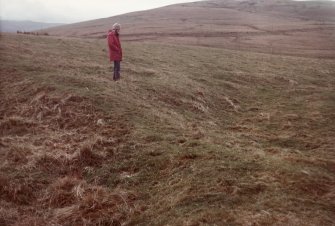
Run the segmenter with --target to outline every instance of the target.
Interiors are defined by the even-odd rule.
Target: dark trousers
[[[114,61],[114,69],[113,80],[117,80],[120,79],[120,68],[121,70],[120,65],[120,61]]]

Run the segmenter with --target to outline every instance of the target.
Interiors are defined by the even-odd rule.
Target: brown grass
[[[76,94],[61,93],[52,87],[39,85],[26,79],[15,70],[1,72],[1,116],[0,120],[1,152],[0,199],[3,204],[0,213],[0,219],[1,225],[49,225],[53,224],[70,225],[119,225],[128,220],[134,209],[133,201],[136,197],[125,190],[115,190],[102,186],[87,183],[83,178],[87,168],[98,168],[108,163],[103,158],[119,145],[117,140],[111,140],[110,136],[124,141],[129,133],[129,126],[122,123],[117,123],[110,124],[109,121],[113,121],[111,117],[96,109],[87,98]],[[104,124],[97,124],[98,120],[103,120]]]
[[[52,222],[60,224],[74,225],[82,225],[86,224],[91,225],[121,225],[121,222],[125,222],[132,212],[133,207],[127,193],[120,191],[117,193],[113,193],[108,190],[98,186],[90,186],[85,181],[70,177],[65,177],[59,179],[49,186],[41,201],[47,208],[51,208],[54,210],[49,214],[51,214],[50,218]]]
[[[84,172],[87,167],[100,167],[103,162],[103,157],[109,146],[114,147],[118,144],[109,141],[104,134],[110,135],[115,134],[116,125],[96,125],[97,120],[103,116],[93,108],[83,97],[69,95],[59,96],[53,96],[45,91],[38,91],[31,99],[30,103],[15,107],[15,116],[3,119],[1,123],[1,135],[5,153],[2,157],[8,162],[2,162],[3,169],[14,169],[13,173],[9,171],[6,176],[1,176],[0,186],[1,200],[21,206],[20,215],[2,210],[1,220],[6,224],[26,225],[27,223],[33,225],[57,224],[74,225],[119,225],[128,219],[134,209],[127,191],[114,192],[105,187],[90,185],[83,179]],[[125,136],[128,132],[124,126],[119,136]],[[76,137],[70,136],[74,134],[73,130],[82,131]],[[29,211],[34,206],[36,213]],[[28,171],[22,175],[23,169]],[[8,94],[7,100],[11,98]],[[96,153],[100,149],[100,154]]]
[[[0,179],[1,185],[0,183],[1,199],[6,201],[8,202],[12,202],[19,205],[25,205],[30,204],[35,198],[36,200],[36,196],[34,188],[36,188],[36,185],[34,181],[32,181],[28,178],[22,178],[14,180],[11,179],[13,178],[7,178],[9,177],[2,176]]]
[[[136,225],[334,225],[334,163],[333,159],[334,141],[334,60],[279,56],[231,51],[212,48],[166,45],[151,43],[125,43],[124,47],[127,57],[123,64],[122,79],[118,82],[110,81],[111,74],[104,50],[105,41],[26,36],[4,35],[1,40],[0,91],[0,161],[0,223],[7,225]]]

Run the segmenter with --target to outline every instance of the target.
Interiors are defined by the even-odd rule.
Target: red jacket
[[[109,51],[110,61],[122,61],[122,51],[121,44],[119,38],[119,34],[116,34],[115,31],[109,31],[107,38],[108,42]]]

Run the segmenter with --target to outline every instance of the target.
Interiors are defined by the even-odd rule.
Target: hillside
[[[118,82],[112,82],[105,40],[16,35],[2,34],[0,45],[1,52],[0,79],[0,225],[7,225],[331,225],[335,224],[334,206],[335,166],[334,158],[335,114],[335,65],[334,60],[284,56],[210,48],[156,43],[124,42],[125,59],[122,65],[122,79]]]
[[[272,0],[268,1],[256,0],[245,1],[217,0],[174,5],[151,10],[131,13],[113,17],[79,23],[46,30],[50,34],[54,35],[80,37],[104,37],[114,22],[122,23],[122,36],[124,40],[143,41],[153,41],[176,44],[181,44],[207,46],[229,49],[292,55],[334,58],[335,50],[334,36],[335,32],[335,3],[328,1],[311,1],[301,2],[285,0]]]
[[[0,32],[9,32],[26,31],[26,32],[54,27],[63,25],[65,24],[57,23],[45,23],[29,21],[18,21],[4,20],[0,20]]]

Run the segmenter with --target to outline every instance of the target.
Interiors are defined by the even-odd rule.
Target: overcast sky
[[[0,0],[0,18],[4,20],[30,20],[40,22],[48,22],[71,23],[83,21],[108,17],[125,13],[130,12],[154,8],[177,3],[188,2],[192,2],[197,0]]]
[[[190,2],[197,1],[195,0],[0,0],[0,17],[4,20],[30,20],[40,22],[53,22],[70,23],[101,18],[108,17],[129,12],[154,8],[175,3]]]

